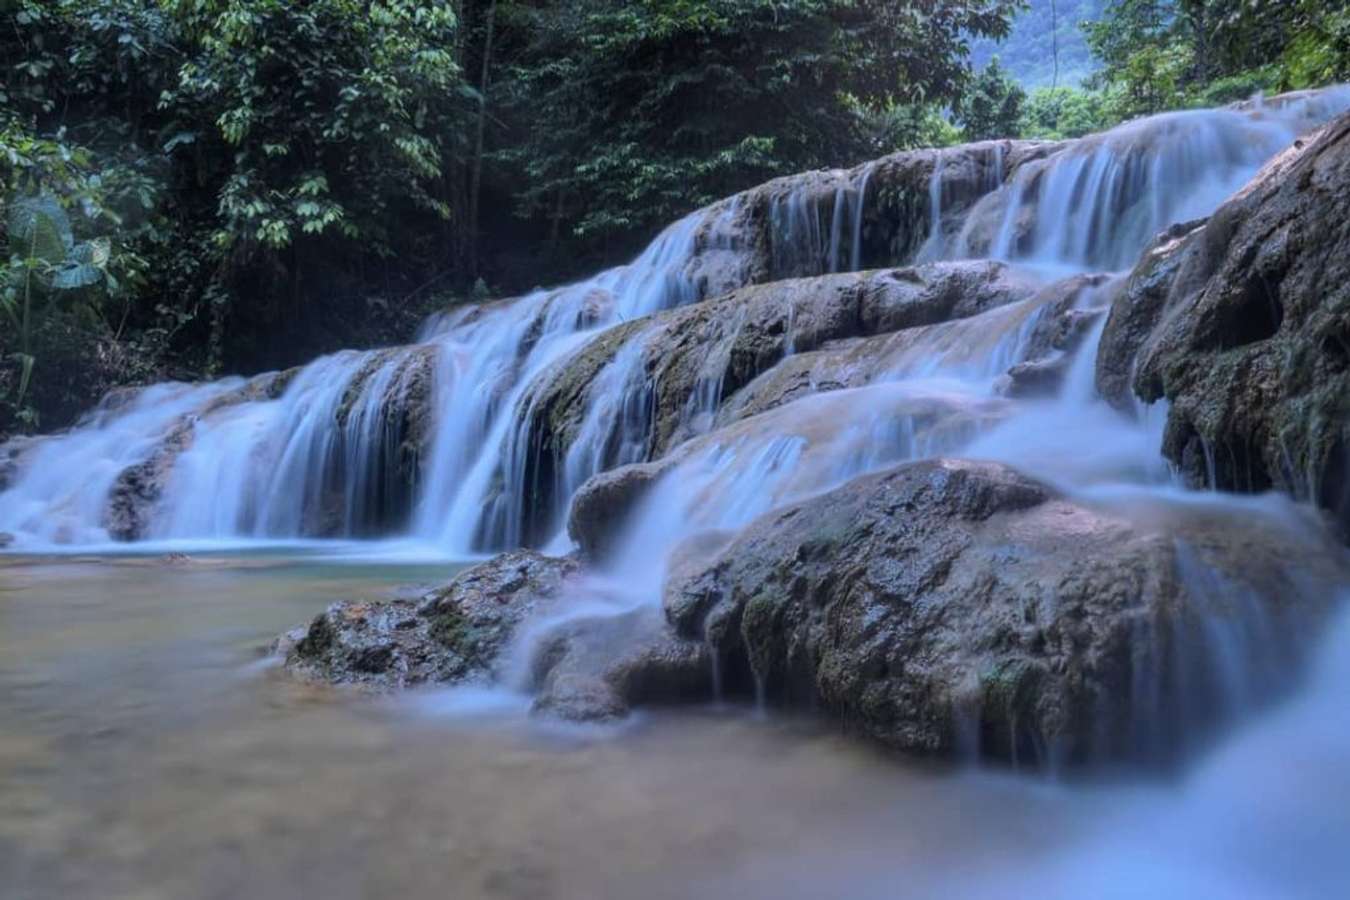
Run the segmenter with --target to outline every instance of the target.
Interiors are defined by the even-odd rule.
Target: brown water
[[[277,557],[217,559],[170,565],[157,560],[0,560],[0,895],[6,898],[445,897],[463,898],[1019,896],[1033,888],[1042,896],[1134,896],[1143,862],[1156,855],[1164,873],[1144,872],[1151,888],[1223,887],[1153,842],[1079,871],[1062,861],[1091,859],[1142,811],[1146,822],[1179,803],[1177,787],[1066,787],[1016,776],[937,770],[883,755],[820,724],[721,709],[649,714],[618,730],[575,729],[532,722],[511,704],[470,715],[474,697],[439,691],[392,700],[297,685],[268,664],[261,651],[274,636],[340,598],[381,595],[400,583],[443,579],[451,569],[359,565]],[[1287,888],[1280,870],[1264,865],[1241,885],[1269,876]]]

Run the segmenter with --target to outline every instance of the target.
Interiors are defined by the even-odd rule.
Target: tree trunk
[[[490,71],[497,4],[496,0],[491,0],[486,16],[481,68],[479,110],[476,127],[469,198],[469,276],[478,276],[479,212],[485,129],[490,81]]]
[[[1058,38],[1058,31],[1057,8],[1056,0],[1051,0],[1052,38],[1053,69],[1052,84],[1052,89],[1057,88],[1059,75]]]

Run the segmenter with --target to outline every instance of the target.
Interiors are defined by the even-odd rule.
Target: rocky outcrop
[[[532,645],[521,631],[567,609],[566,600],[584,608],[590,598],[576,559],[547,557],[528,551],[514,551],[467,570],[445,585],[414,598],[336,603],[309,624],[282,637],[275,648],[288,672],[303,678],[379,690],[513,678],[534,694],[534,711],[572,721],[603,721],[623,717],[636,704],[705,699],[711,689],[706,650],[701,644],[674,636],[655,607],[566,616],[551,627],[543,627]]]
[[[1039,288],[1028,282],[1025,295],[1005,294],[1003,303],[988,303],[989,294],[975,289],[959,294],[964,300],[948,309],[949,317],[902,319],[901,330],[859,339],[834,341],[816,351],[795,354],[755,379],[725,401],[716,419],[719,427],[771,410],[811,394],[856,387],[905,372],[910,366],[943,358],[954,364],[986,358],[997,361],[997,342],[1003,342],[1019,355],[1011,360],[1014,366],[1026,364],[1051,371],[1037,373],[1037,392],[1052,392],[1061,381],[1063,356],[1080,342],[1091,323],[1102,314],[1100,310],[1079,309],[1084,293],[1105,286],[1105,276],[1087,275],[1067,278]],[[1017,395],[1026,379],[1014,375],[1006,391],[1009,396]],[[995,312],[1017,300],[1025,300],[1025,307]],[[992,322],[987,314],[1007,317],[1003,322]]]
[[[283,637],[277,647],[288,670],[301,676],[338,684],[358,684],[385,689],[428,683],[447,683],[488,676],[499,663],[501,652],[524,618],[557,599],[562,588],[578,571],[576,560],[552,558],[528,551],[516,551],[464,571],[444,587],[427,592],[416,599],[336,603],[306,626]]]
[[[971,754],[1041,765],[1128,760],[1164,763],[1198,747],[1234,714],[1272,698],[1293,682],[1308,644],[1347,573],[1344,556],[1326,545],[1315,526],[1267,506],[1235,510],[1195,503],[1159,509],[1157,499],[1112,507],[1088,506],[997,464],[940,460],[903,465],[766,514],[741,531],[699,534],[678,548],[669,563],[662,612],[649,606],[625,607],[604,596],[605,586],[581,577],[578,561],[515,551],[463,573],[446,587],[410,599],[337,604],[278,643],[288,670],[305,677],[378,689],[503,678],[534,693],[534,711],[575,721],[611,721],[644,704],[706,701],[714,692],[829,712],[858,732],[900,750],[945,756]]]
[[[1183,749],[1234,704],[1255,701],[1292,677],[1300,627],[1318,619],[1343,568],[1317,542],[1262,517],[1198,511],[1164,517],[1132,516],[1075,503],[1002,466],[935,460],[855,480],[820,497],[767,514],[731,540],[712,541],[715,552],[675,568],[664,601],[670,621],[683,637],[704,640],[718,657],[728,691],[757,691],[774,703],[821,707],[867,735],[902,750],[947,755],[970,751],[1007,759],[1071,762],[1108,757],[1152,757]],[[1240,689],[1223,681],[1227,654],[1240,653],[1264,681]]]
[[[1344,250],[1350,243],[1350,117],[1343,117],[1270,163],[1252,183],[1191,233],[1167,240],[1142,263],[1111,313],[1097,375],[1104,393],[1122,403],[1127,382],[1146,403],[1166,399],[1170,405],[1163,450],[1192,484],[1241,491],[1262,491],[1274,487],[1319,504],[1350,526],[1350,258]]]

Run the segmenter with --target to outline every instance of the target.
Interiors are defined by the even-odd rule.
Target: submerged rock
[[[625,717],[635,705],[706,701],[712,694],[711,670],[706,646],[673,634],[656,607],[640,607],[619,615],[600,615],[571,622],[550,632],[533,657],[532,686],[536,693],[532,711],[572,721],[606,721]]]
[[[677,567],[664,592],[667,615],[681,636],[705,640],[719,658],[728,689],[746,694],[755,689],[770,702],[820,708],[893,748],[948,756],[964,753],[1043,763],[1126,758],[1165,759],[1181,751],[1237,706],[1259,701],[1292,679],[1305,630],[1321,618],[1344,568],[1318,539],[1270,517],[1211,510],[1140,510],[1130,516],[1072,501],[1003,466],[956,461],[914,463],[853,481],[816,498],[768,513],[701,562]],[[1225,679],[1236,665],[1254,673],[1252,683],[1233,684]]]
[[[1344,526],[1350,526],[1350,253],[1350,117],[1346,115],[1276,158],[1243,190],[1201,226],[1166,240],[1139,266],[1112,311],[1099,358],[1098,379],[1104,393],[1119,404],[1128,402],[1127,384],[1147,404],[1166,399],[1170,403],[1163,450],[1192,484],[1256,493],[1274,487],[1327,508]]]

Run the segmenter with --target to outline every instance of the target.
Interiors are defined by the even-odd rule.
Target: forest
[[[0,44],[0,156],[7,263],[0,280],[0,434],[62,427],[113,386],[287,367],[322,352],[407,339],[426,312],[462,301],[515,294],[620,260],[642,246],[661,225],[715,198],[789,172],[853,164],[901,149],[993,137],[1071,137],[1161,109],[1229,102],[1256,92],[1323,85],[1348,75],[1350,8],[1308,0],[1111,0],[1081,31],[1095,70],[1079,87],[1068,83],[1081,60],[1068,53],[1062,85],[1025,92],[996,57],[977,70],[970,48],[1005,39],[1027,5],[1017,0],[735,0],[356,2],[352,0],[7,0]]]

